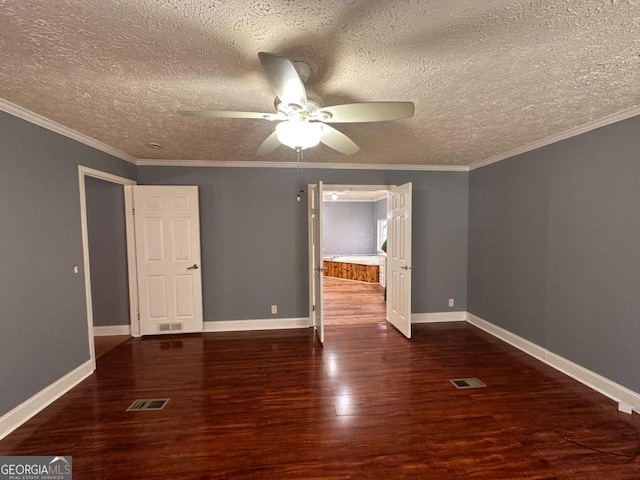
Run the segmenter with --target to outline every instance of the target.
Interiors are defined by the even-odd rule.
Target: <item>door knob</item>
[[[187,269],[192,270],[196,270],[200,267],[196,264],[192,265],[194,266],[187,267]]]
[[[399,268],[406,270],[412,269],[412,267],[408,266],[404,265],[406,266],[402,266]]]

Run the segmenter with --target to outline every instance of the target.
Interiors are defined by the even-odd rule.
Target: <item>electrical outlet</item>
[[[448,302],[448,306],[450,307],[454,307],[454,299],[452,298],[450,298]]]
[[[273,314],[277,314],[277,305],[271,305],[271,313]]]

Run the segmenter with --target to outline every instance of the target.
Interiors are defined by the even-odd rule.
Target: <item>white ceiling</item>
[[[275,127],[269,121],[179,117],[175,110],[216,109],[272,112],[274,95],[260,69],[257,52],[266,51],[309,63],[313,71],[308,87],[321,95],[327,105],[365,101],[414,101],[416,117],[392,122],[334,125],[362,147],[358,153],[348,158],[322,145],[305,152],[304,162],[464,166],[490,158],[640,105],[640,4],[638,0],[457,0],[225,0],[0,0],[0,98],[43,116],[138,159],[295,162],[295,152],[283,146],[267,157],[255,157],[256,149]],[[162,148],[149,147],[153,141]]]

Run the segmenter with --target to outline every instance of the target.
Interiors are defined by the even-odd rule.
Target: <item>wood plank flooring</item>
[[[129,335],[111,335],[109,336],[95,336],[94,339],[95,356],[97,360],[106,353],[114,348],[120,344],[123,343],[131,338]]]
[[[639,417],[619,413],[612,401],[466,323],[415,324],[411,341],[384,324],[327,327],[324,349],[317,342],[311,329],[190,335],[132,339],[103,355],[97,372],[0,442],[0,455],[73,455],[74,479],[198,479],[213,478],[292,479],[403,478],[436,479],[639,479]],[[164,410],[152,412],[125,412],[135,398],[171,398]],[[474,390],[456,390],[447,379],[478,376],[488,387]]]
[[[384,322],[386,314],[386,303],[384,299],[384,288],[379,284],[364,283],[328,277],[324,277],[324,291],[323,300],[325,325],[351,325]]]

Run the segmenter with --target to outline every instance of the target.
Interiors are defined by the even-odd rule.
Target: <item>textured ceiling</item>
[[[364,101],[414,101],[417,115],[411,119],[380,123],[334,125],[362,147],[359,153],[347,158],[322,145],[305,152],[305,162],[331,162],[373,164],[468,165],[640,105],[640,1],[627,0],[457,0],[99,0],[0,0],[0,97],[137,158],[225,161],[295,161],[295,151],[283,146],[267,157],[255,157],[256,149],[275,127],[269,121],[179,117],[175,110],[219,109],[272,112],[274,95],[262,73],[256,53],[266,51],[309,63],[313,72],[307,86],[321,95],[326,105]],[[161,148],[151,149],[149,142],[161,143]]]

